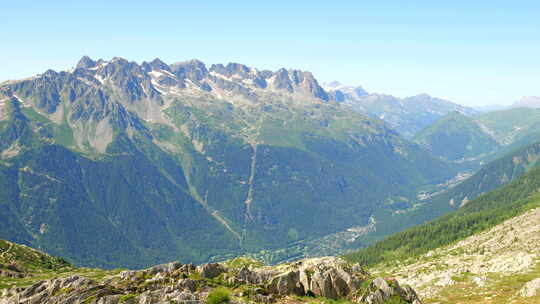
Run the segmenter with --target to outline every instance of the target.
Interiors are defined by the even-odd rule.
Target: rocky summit
[[[374,278],[358,264],[349,264],[338,258],[327,257],[303,260],[291,263],[274,266],[263,266],[254,261],[241,258],[222,263],[211,263],[198,266],[176,262],[155,266],[147,269],[135,271],[124,271],[98,279],[91,279],[76,275],[39,281],[27,287],[17,287],[4,290],[0,300],[1,304],[36,303],[58,304],[77,303],[145,303],[223,303],[224,298],[231,303],[299,303],[342,299],[354,303],[368,303],[372,304],[387,303],[421,303],[414,290],[408,286],[402,286],[393,278]]]

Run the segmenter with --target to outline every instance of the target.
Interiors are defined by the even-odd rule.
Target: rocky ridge
[[[68,123],[73,130],[76,147],[80,150],[103,153],[118,131],[124,131],[130,134],[145,133],[149,136],[145,123],[159,123],[175,128],[174,123],[164,112],[178,97],[187,99],[197,96],[207,99],[226,100],[231,107],[258,107],[262,98],[285,98],[301,104],[304,102],[315,103],[327,102],[331,100],[328,94],[318,83],[311,72],[283,68],[274,72],[265,70],[261,71],[238,63],[215,64],[208,67],[200,60],[191,60],[168,65],[159,59],[139,64],[116,56],[108,62],[102,59],[94,60],[86,56],[81,58],[74,69],[59,72],[52,70],[25,79],[5,82],[0,84],[0,120],[7,116],[6,106],[13,102],[19,102],[24,107],[33,108],[40,114],[57,124]]]
[[[408,286],[402,286],[394,279],[372,278],[359,264],[351,265],[338,258],[326,257],[299,261],[275,266],[263,266],[253,261],[242,258],[223,263],[211,263],[198,266],[176,262],[155,266],[147,269],[135,271],[128,270],[102,279],[95,280],[76,275],[60,278],[39,281],[28,287],[16,287],[4,290],[0,299],[0,304],[31,303],[167,303],[203,303],[218,288],[228,288],[231,303],[256,303],[304,302],[301,297],[306,296],[314,298],[347,299],[352,302],[378,304],[393,299],[402,303],[421,303],[414,290]]]

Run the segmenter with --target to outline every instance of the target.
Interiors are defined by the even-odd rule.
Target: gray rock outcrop
[[[338,258],[327,257],[310,259],[274,266],[254,266],[227,267],[221,263],[210,263],[196,267],[175,262],[155,266],[147,269],[135,271],[123,271],[116,275],[99,280],[92,280],[78,276],[39,281],[28,287],[15,288],[4,290],[0,299],[0,304],[71,304],[75,303],[104,304],[129,303],[146,304],[175,302],[180,303],[203,303],[214,288],[221,286],[230,289],[233,297],[248,297],[249,301],[261,303],[272,303],[291,295],[322,297],[334,299],[347,299],[361,303],[380,304],[391,298],[399,298],[408,303],[420,303],[416,293],[408,286],[402,287],[394,280],[377,278],[366,284],[372,278],[358,265],[351,265]]]

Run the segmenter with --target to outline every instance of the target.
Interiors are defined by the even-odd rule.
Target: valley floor
[[[425,303],[540,303],[540,208],[536,208],[509,220],[489,230],[471,237],[449,246],[434,250],[414,260],[410,260],[400,264],[380,266],[372,270],[374,273],[391,275],[400,281],[410,285],[417,291]]]

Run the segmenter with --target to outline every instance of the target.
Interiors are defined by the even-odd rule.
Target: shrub
[[[228,303],[230,302],[231,294],[229,290],[225,288],[217,288],[212,291],[209,294],[206,301],[206,304],[217,304]]]

